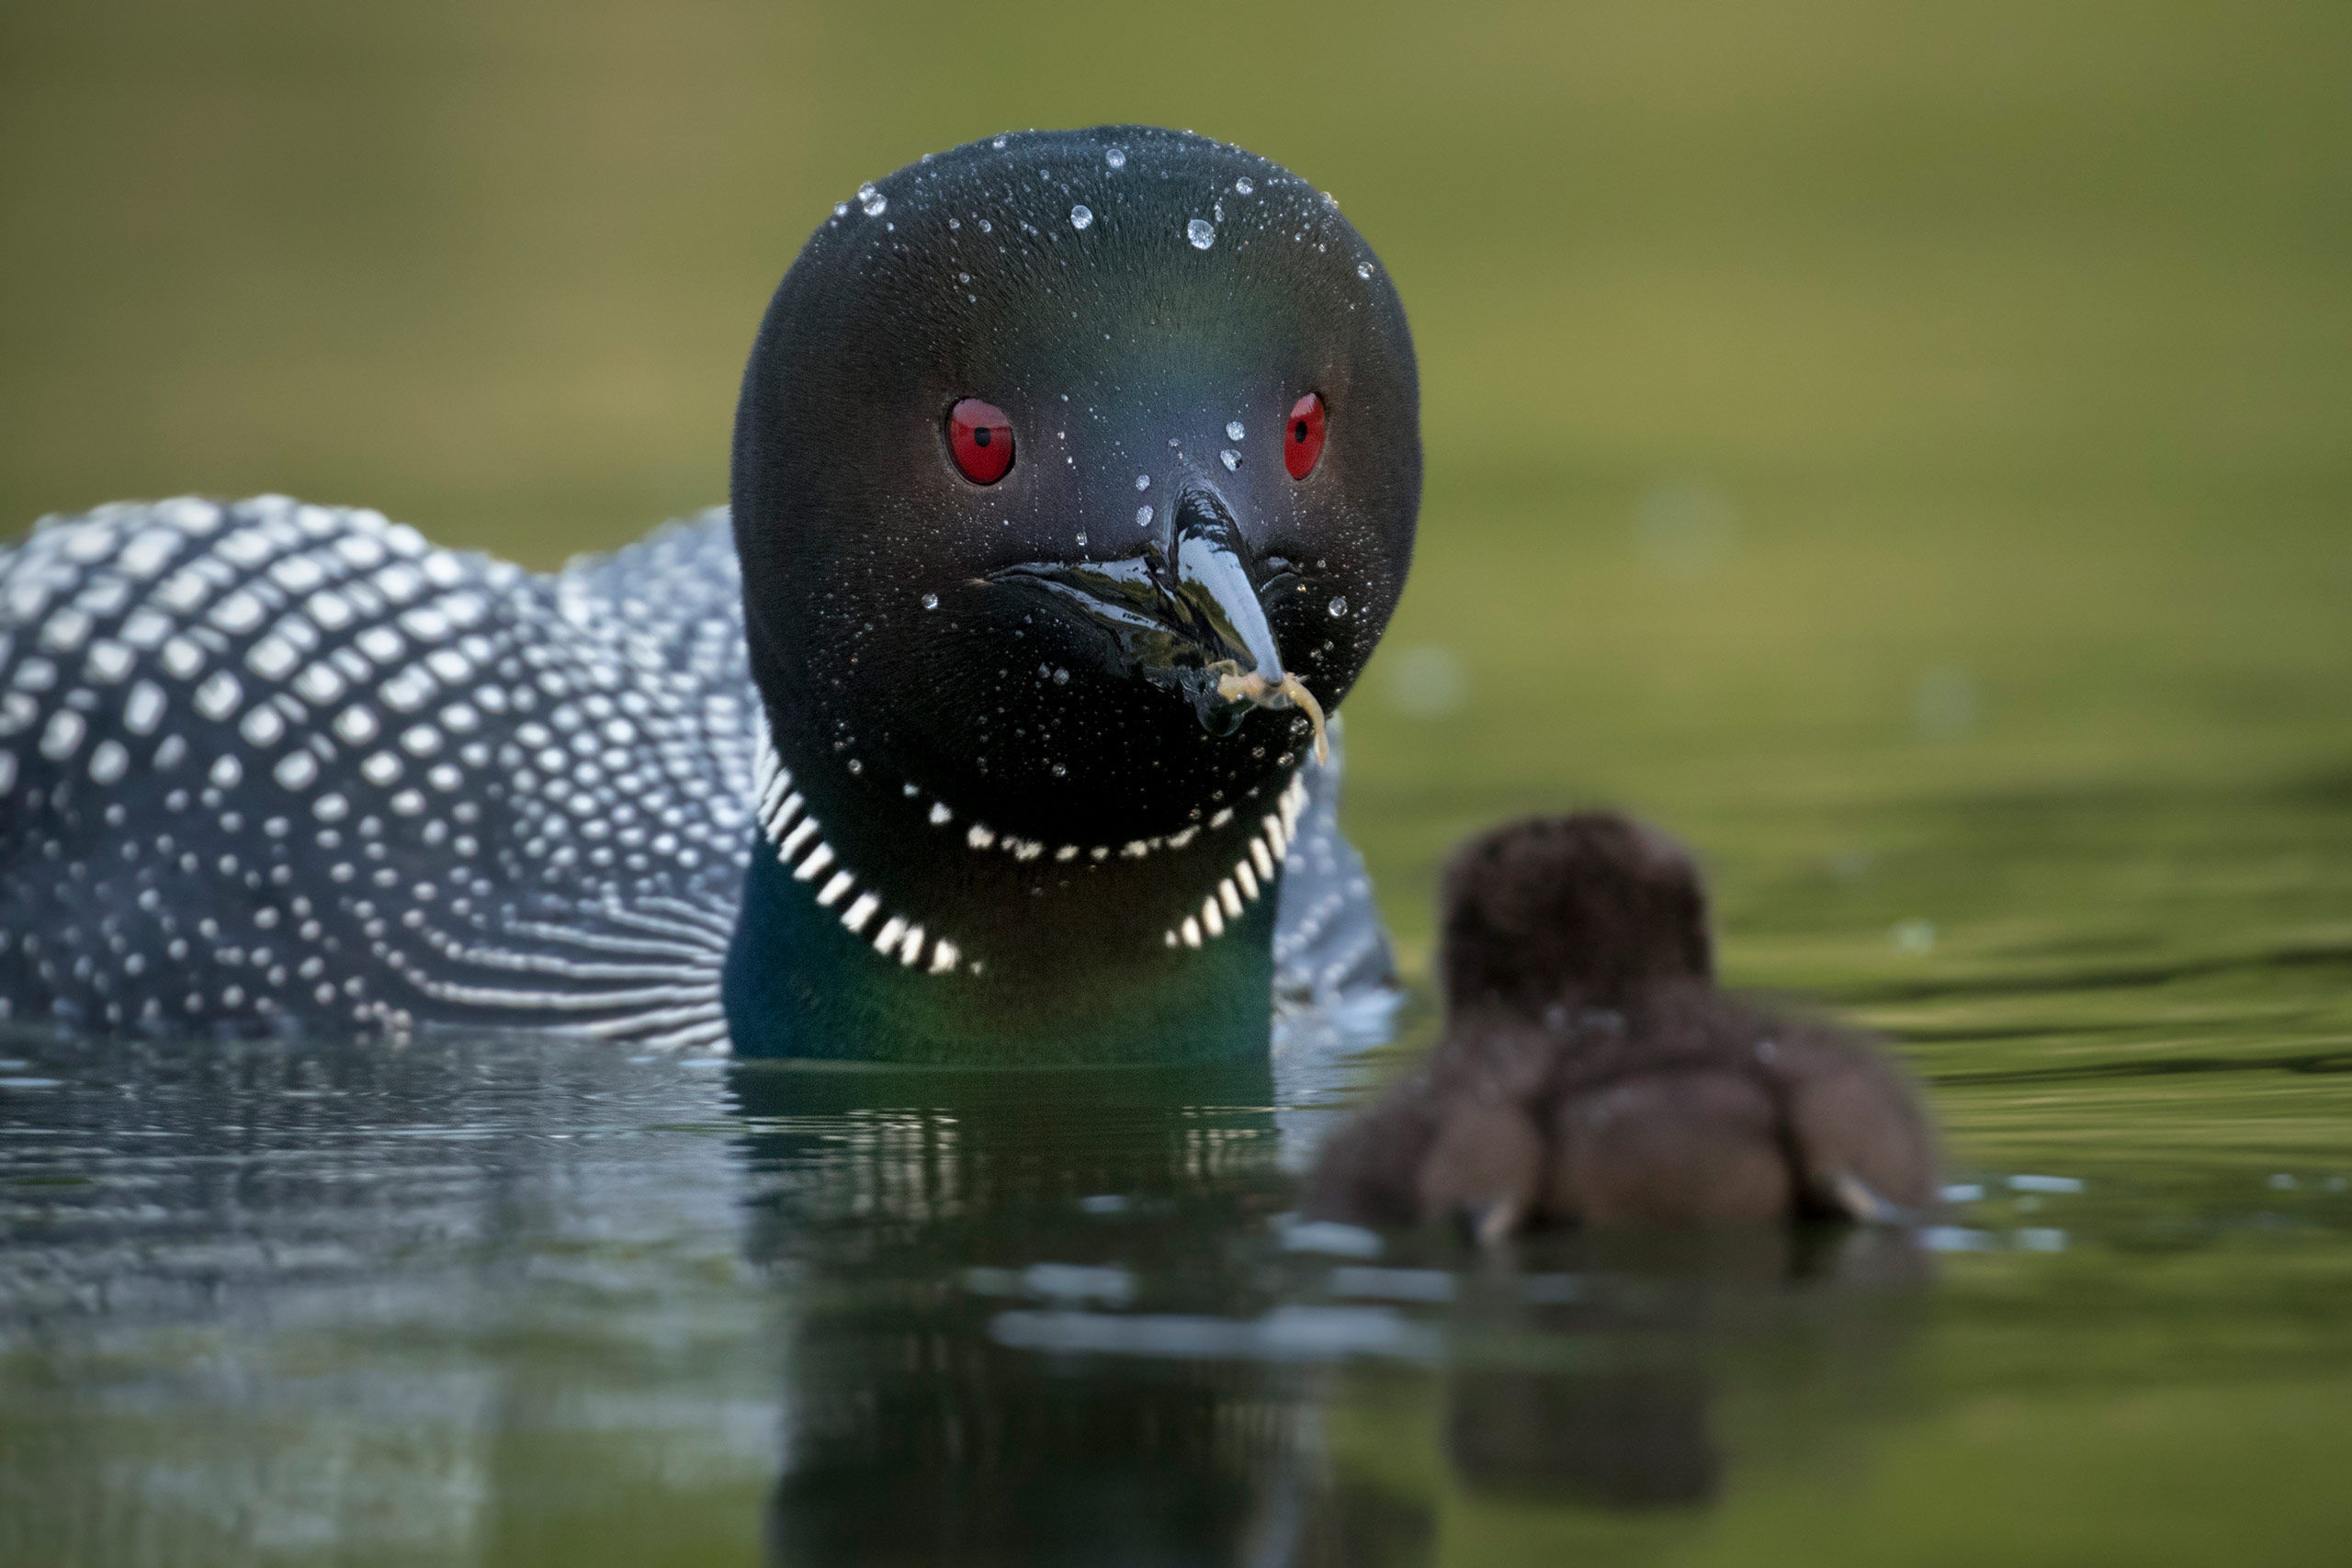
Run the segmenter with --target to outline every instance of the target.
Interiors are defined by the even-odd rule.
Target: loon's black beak
[[[1240,529],[1216,491],[1195,483],[1179,494],[1165,533],[1150,538],[1139,556],[1104,562],[1026,563],[999,570],[985,579],[989,583],[1035,591],[1096,642],[1106,668],[1179,691],[1190,698],[1202,723],[1215,734],[1230,734],[1251,707],[1306,707],[1321,730],[1319,708],[1296,678],[1287,673],[1260,597],[1263,574],[1253,570]]]
[[[1172,587],[1166,600],[1178,628],[1210,657],[1211,664],[1231,664],[1233,674],[1253,674],[1275,690],[1285,678],[1281,654],[1261,602],[1261,576],[1245,564],[1242,534],[1219,497],[1203,487],[1181,492],[1175,510]]]

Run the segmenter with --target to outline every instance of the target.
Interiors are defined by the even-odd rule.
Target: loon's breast
[[[262,498],[225,507],[195,499],[110,507],[47,524],[0,558],[0,1018],[168,1034],[265,1029],[401,1032],[419,1024],[559,1026],[662,1047],[726,1045],[719,983],[753,842],[761,709],[747,664],[740,571],[724,513],[714,512],[552,576],[439,548],[379,513]],[[1337,832],[1337,759],[1306,773],[1309,797],[1285,863],[1276,935],[1277,992],[1294,1016],[1385,998],[1388,953],[1359,859]]]

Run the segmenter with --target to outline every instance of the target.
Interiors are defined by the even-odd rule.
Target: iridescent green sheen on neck
[[[723,995],[734,1050],[739,1055],[947,1065],[1174,1065],[1245,1059],[1265,1054],[1271,1038],[1275,898],[1260,898],[1229,922],[1222,937],[1198,949],[1138,942],[1122,932],[1096,947],[1066,928],[1052,934],[1055,953],[937,974],[880,953],[864,935],[853,933],[762,843],[756,846],[725,975]]]

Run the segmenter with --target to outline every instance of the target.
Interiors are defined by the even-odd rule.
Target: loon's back
[[[763,721],[747,665],[740,577],[723,511],[549,576],[439,548],[379,513],[262,498],[225,507],[190,498],[51,521],[0,558],[0,1018],[162,1034],[271,1029],[403,1031],[418,1022],[566,1027],[659,1046],[725,1046],[719,981],[752,841],[754,757]],[[1285,869],[1276,942],[1278,989],[1294,1005],[1360,1004],[1386,981],[1388,955],[1358,859],[1336,830],[1336,764],[1309,771],[1311,800]]]
[[[183,1030],[280,1021],[323,1027],[536,1019],[678,1045],[723,1037],[715,989],[749,844],[748,791],[757,716],[745,662],[738,581],[723,515],[673,527],[634,547],[549,578],[440,549],[373,512],[315,507],[268,497],[224,508],[194,500],[109,508],[44,526],[0,563],[0,1008],[104,1029]]]

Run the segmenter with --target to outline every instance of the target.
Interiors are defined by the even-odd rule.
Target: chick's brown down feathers
[[[1933,1133],[1908,1078],[1867,1040],[1823,1021],[1779,1013],[1715,988],[1704,888],[1688,852],[1662,832],[1611,813],[1586,813],[1514,822],[1472,840],[1454,854],[1445,879],[1441,964],[1447,1001],[1446,1031],[1423,1065],[1329,1143],[1314,1176],[1307,1206],[1319,1215],[1389,1224],[1455,1218],[1489,1242],[1530,1224],[1721,1224],[1817,1215],[1883,1220],[1928,1206],[1938,1187]]]

